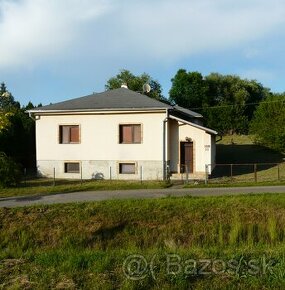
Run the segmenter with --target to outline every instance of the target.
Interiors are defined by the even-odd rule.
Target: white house
[[[215,163],[215,136],[217,132],[202,126],[201,115],[192,111],[176,106],[172,106],[126,88],[112,90],[33,109],[28,111],[30,115],[36,121],[36,139],[37,167],[39,175],[49,177],[53,176],[54,172],[57,178],[110,179],[128,179],[161,180],[166,178],[168,171],[172,173],[172,178],[178,178],[187,172],[190,178],[205,178],[205,165],[212,164],[209,168],[210,173]]]

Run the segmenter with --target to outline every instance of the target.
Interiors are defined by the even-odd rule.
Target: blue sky
[[[192,71],[198,71],[205,75],[215,71],[224,74],[236,74],[244,78],[255,79],[276,92],[285,92],[285,0],[279,0],[149,0],[20,0],[0,0],[0,82],[4,81],[16,99],[24,105],[31,101],[35,104],[41,103],[47,104],[102,91],[107,80],[118,73],[121,69],[127,69],[135,74],[148,73],[162,84],[164,96],[168,96],[172,78],[180,67]]]

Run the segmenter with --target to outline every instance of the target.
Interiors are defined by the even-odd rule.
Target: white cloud
[[[92,20],[104,14],[109,8],[108,2],[103,0],[91,1],[93,0],[24,0],[16,1],[2,0],[0,3],[0,10],[1,14],[0,23],[0,66],[4,67],[13,66],[26,65],[31,66],[56,56],[64,54],[67,49],[72,49],[73,44],[80,40],[80,36],[81,26],[92,19]]]
[[[155,60],[160,62],[173,61],[192,55],[240,47],[254,40],[265,38],[273,31],[277,29],[284,30],[285,14],[285,2],[281,0],[186,0],[158,0],[154,1],[146,0],[135,1],[125,0],[20,0],[16,1],[0,0],[0,68],[9,67],[34,66],[52,62],[56,63],[62,58],[72,63],[75,57],[84,61],[88,60],[98,66],[107,65],[112,66],[114,59],[120,63],[135,62],[145,57],[150,61]]]

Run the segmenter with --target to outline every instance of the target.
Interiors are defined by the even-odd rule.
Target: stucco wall
[[[109,168],[112,167],[113,178],[130,179],[139,179],[140,173],[125,175],[123,174],[117,175],[118,161],[123,161],[136,162],[138,168],[143,167],[143,175],[144,179],[162,179],[163,137],[163,121],[165,117],[165,112],[160,113],[110,114],[86,115],[69,115],[41,116],[36,122],[36,132],[37,160],[38,170],[44,175],[53,176],[53,168],[56,168],[57,177],[64,178],[78,178],[81,174],[64,173],[64,161],[80,161],[82,165],[82,170],[83,178],[92,178],[93,174],[101,173],[109,178]],[[119,144],[119,124],[142,124],[142,144]],[[59,125],[71,125],[77,123],[80,127],[80,144],[59,144]]]
[[[194,174],[195,173],[205,173],[205,164],[210,164],[211,162],[211,135],[207,133],[203,130],[196,128],[190,125],[180,123],[179,130],[179,141],[185,141],[187,137],[192,139],[193,143]]]

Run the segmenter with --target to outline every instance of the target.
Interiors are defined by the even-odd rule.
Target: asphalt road
[[[171,196],[175,197],[188,196],[197,196],[201,197],[206,196],[213,196],[230,195],[247,194],[256,193],[254,194],[269,193],[285,193],[285,186],[257,186],[255,187],[233,187],[211,188],[199,188],[177,189],[173,188],[161,189],[152,189],[130,190],[102,191],[97,191],[79,192],[55,194],[14,197],[0,198],[0,207],[19,207],[43,204],[53,204],[77,202],[100,201],[114,199],[127,199],[131,198],[135,199],[154,198],[161,198]]]

